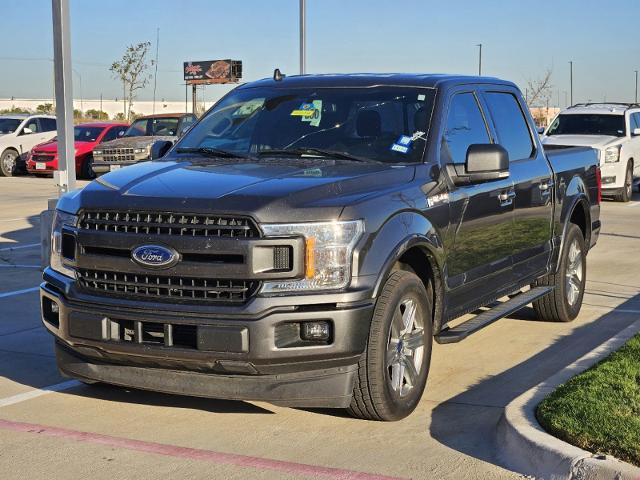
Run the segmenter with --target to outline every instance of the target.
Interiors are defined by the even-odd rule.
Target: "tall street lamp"
[[[570,69],[570,104],[573,105],[573,61],[569,61]]]
[[[483,44],[480,43],[475,46],[479,47],[478,67],[478,75],[481,76],[482,76],[482,52]]]
[[[300,44],[300,56],[299,60],[300,64],[299,68],[300,70],[300,74],[302,75],[306,73],[306,0],[299,0],[299,22]]]

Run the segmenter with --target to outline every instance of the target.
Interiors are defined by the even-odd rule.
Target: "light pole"
[[[638,103],[638,70],[635,70],[635,103]]]
[[[573,61],[569,61],[570,69],[570,104],[573,105]]]
[[[299,68],[300,70],[300,74],[303,75],[306,73],[306,0],[299,0],[299,22],[300,44],[300,53],[299,51],[300,56],[299,60],[300,64]]]
[[[478,68],[478,75],[481,76],[482,76],[482,50],[483,46],[481,43],[476,45],[479,49]]]

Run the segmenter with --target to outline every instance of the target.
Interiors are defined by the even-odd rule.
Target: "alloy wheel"
[[[577,303],[582,289],[583,275],[583,261],[582,254],[578,242],[574,239],[569,248],[569,252],[567,260],[566,281],[566,294],[569,305],[573,307]]]
[[[399,304],[392,320],[386,355],[387,378],[392,391],[400,397],[405,397],[419,381],[423,361],[425,342],[424,320],[418,311],[418,302],[414,299],[409,297],[402,300]]]

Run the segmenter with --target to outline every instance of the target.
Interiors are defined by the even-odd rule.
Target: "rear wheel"
[[[537,281],[536,286],[550,286],[554,287],[551,293],[533,302],[534,309],[540,320],[556,322],[569,322],[575,319],[580,311],[583,299],[586,280],[586,251],[585,240],[579,227],[571,223],[568,227],[558,270],[555,274],[549,275]]]
[[[629,202],[631,200],[633,192],[633,167],[631,163],[628,163],[625,175],[625,182],[620,192],[616,197],[617,201],[625,202]]]
[[[11,149],[7,149],[0,157],[0,175],[8,177],[14,174],[18,157],[18,152]]]
[[[388,278],[376,303],[366,350],[359,363],[353,396],[349,411],[355,417],[373,420],[393,421],[401,419],[413,412],[419,402],[425,387],[429,370],[432,346],[432,326],[431,303],[424,285],[418,276],[408,271],[395,271]]]

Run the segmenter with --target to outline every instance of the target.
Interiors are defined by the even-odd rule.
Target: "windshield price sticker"
[[[311,126],[317,127],[320,124],[322,107],[322,100],[315,100],[310,103],[305,103],[301,104],[299,108],[291,112],[290,116],[299,116],[303,122],[309,122]]]

